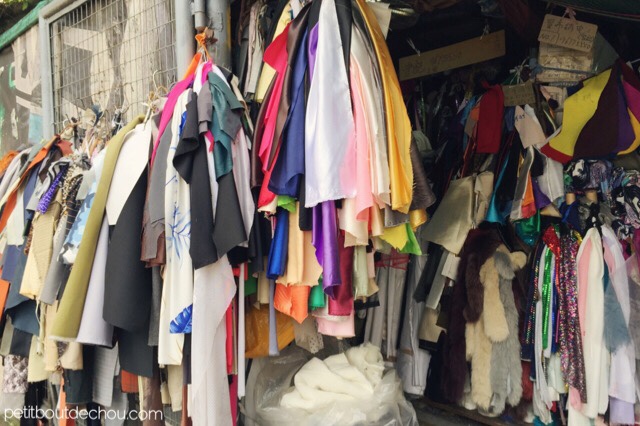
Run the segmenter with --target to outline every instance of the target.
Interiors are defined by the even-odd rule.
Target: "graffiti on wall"
[[[38,27],[34,26],[24,34],[17,38],[10,46],[0,51],[0,155],[23,146],[41,142],[42,136],[42,115],[40,62],[38,46]]]

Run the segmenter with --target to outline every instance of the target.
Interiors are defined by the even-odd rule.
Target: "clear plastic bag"
[[[250,376],[247,390],[252,396],[246,400],[252,407],[245,407],[245,413],[251,413],[245,424],[270,425],[316,425],[320,426],[341,425],[418,425],[417,418],[412,405],[404,397],[401,382],[394,369],[387,370],[375,387],[372,396],[360,398],[356,400],[346,398],[312,411],[295,408],[284,407],[280,405],[283,395],[293,390],[294,375],[312,358],[311,354],[295,346],[283,350],[280,356],[260,360],[259,365],[253,365],[260,371],[253,371],[253,382]],[[317,354],[317,358],[324,359],[333,354],[342,352],[344,343],[328,345],[323,351]]]

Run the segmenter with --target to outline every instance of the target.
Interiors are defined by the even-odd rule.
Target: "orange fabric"
[[[269,309],[266,307],[259,309],[252,307],[246,314],[246,335],[245,339],[246,343],[245,349],[245,354],[246,358],[256,358],[269,356]],[[280,312],[276,311],[276,325],[278,348],[281,350],[292,342],[295,339],[293,323],[291,318]]]
[[[20,178],[19,183],[10,194],[4,206],[4,209],[0,218],[0,233],[4,230],[7,224],[8,219],[13,211],[17,203],[17,199],[18,189],[23,183],[29,175],[29,172],[44,159],[58,137],[56,136],[54,139],[41,148],[28,166],[26,170]]]
[[[191,75],[195,74],[198,65],[203,58],[202,57],[202,53],[198,52],[194,55],[194,56],[182,79],[185,79]]]
[[[75,426],[75,419],[68,419],[66,416],[66,394],[64,390],[64,380],[61,376],[59,400],[58,410],[60,414],[59,422],[59,426]]]
[[[5,155],[0,161],[0,174],[4,173],[8,167],[11,162],[19,152],[17,151],[11,151]]]
[[[276,283],[274,299],[274,305],[275,309],[291,317],[301,324],[308,317],[308,302],[310,291],[310,287],[305,285],[292,285],[288,286]]]
[[[0,278],[0,313],[4,314],[4,311],[7,299],[10,284],[8,281],[2,280]],[[0,275],[2,271],[0,267]]]
[[[138,376],[132,373],[128,372],[124,370],[121,370],[121,388],[123,393],[138,393],[139,391],[138,380]]]
[[[522,217],[526,219],[532,217],[536,212],[535,200],[534,195],[531,177],[529,173],[522,206]]]

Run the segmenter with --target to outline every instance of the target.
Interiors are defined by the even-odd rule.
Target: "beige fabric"
[[[300,231],[298,214],[300,206],[297,201],[295,211],[289,213],[288,258],[285,273],[277,279],[277,283],[288,285],[304,285],[311,286],[316,285],[322,272],[322,268],[318,263],[314,248],[310,231]]]
[[[420,340],[429,341],[427,342],[437,343],[441,332],[445,330],[437,325],[437,322],[440,311],[440,305],[438,305],[437,309],[425,308],[421,320],[419,328],[419,336]]]
[[[478,175],[470,176],[452,181],[441,203],[431,219],[427,224],[423,234],[427,241],[439,244],[455,255],[459,254],[470,230],[483,220],[484,220],[492,194],[493,178],[493,172],[483,172]]]
[[[53,238],[62,209],[62,191],[58,190],[55,198],[45,214],[36,214],[33,223],[33,235],[30,250],[28,255],[23,278],[20,290],[20,294],[31,299],[37,298],[44,285],[45,280],[51,261],[53,250]]]
[[[42,346],[36,336],[32,336],[32,340],[29,355],[28,371],[27,382],[37,382],[47,380],[51,373],[45,370],[45,360],[42,351]]]
[[[174,412],[182,410],[183,373],[183,367],[180,365],[166,365],[167,377],[167,384],[171,407]]]
[[[13,328],[11,318],[7,314],[4,330],[2,336],[2,340],[0,344],[0,356],[4,356],[8,355],[10,350],[13,333]]]

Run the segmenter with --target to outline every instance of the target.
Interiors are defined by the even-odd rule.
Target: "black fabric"
[[[9,354],[13,355],[17,355],[25,357],[29,357],[29,354],[33,335],[29,333],[13,328],[13,333],[11,337],[11,343],[9,351]]]
[[[41,424],[38,420],[48,420],[38,415],[37,409],[42,407],[44,401],[47,396],[47,381],[41,381],[39,382],[29,383],[28,386],[24,401],[24,407],[29,411],[22,416],[20,420],[20,426],[37,426]]]
[[[87,404],[91,402],[93,398],[92,392],[93,388],[93,362],[83,362],[83,370],[71,370],[63,369],[64,385],[64,390],[66,394],[66,401],[67,405],[78,405]],[[94,346],[83,345],[82,350],[82,354],[83,360],[93,360],[94,354]]]
[[[151,304],[152,272],[141,259],[141,238],[143,211],[145,200],[147,184],[147,173],[143,172],[138,180],[125,204],[111,233],[108,249],[106,262],[103,316],[105,321],[117,327],[133,331],[145,329],[148,325]]]
[[[145,377],[153,377],[153,371],[154,367],[157,363],[157,358],[154,352],[154,348],[148,345],[148,321],[145,328],[141,331],[133,332],[118,328],[115,330],[117,334],[119,359],[120,364],[123,369],[133,374]]]
[[[192,335],[189,333],[184,334],[183,357],[183,364],[182,362],[183,370],[183,384],[188,385],[192,383],[191,359],[192,349]]]
[[[218,179],[218,196],[216,208],[216,220],[214,225],[213,236],[214,243],[219,257],[222,257],[239,244],[247,240],[247,236],[245,230],[233,173],[228,173]]]
[[[337,14],[340,37],[342,43],[342,47],[347,76],[350,76],[350,50],[351,42],[352,20],[352,7],[351,0],[335,0],[335,5]]]
[[[190,187],[191,203],[191,220],[190,253],[194,269],[198,269],[216,262],[219,257],[214,240],[214,231],[213,210],[211,200],[211,191],[207,157],[208,153],[204,139],[199,135],[198,122],[197,97],[193,93],[186,107],[186,118],[179,143],[178,143],[173,161],[173,165],[180,175]]]
[[[300,230],[305,231],[312,231],[313,209],[304,207],[306,200],[305,183],[305,179],[304,175],[302,175],[300,187],[299,217],[299,226]]]
[[[251,260],[251,265],[254,271],[265,271],[265,264],[264,259],[268,255],[271,243],[272,235],[272,227],[270,221],[261,213],[256,210],[254,213],[254,219],[249,240],[249,256]],[[254,200],[257,206],[258,189],[253,189],[252,193]]]
[[[417,286],[413,295],[414,300],[418,303],[425,302],[429,293],[444,251],[441,245],[431,244],[430,243],[428,251],[429,256],[428,257],[427,262],[422,272]]]

